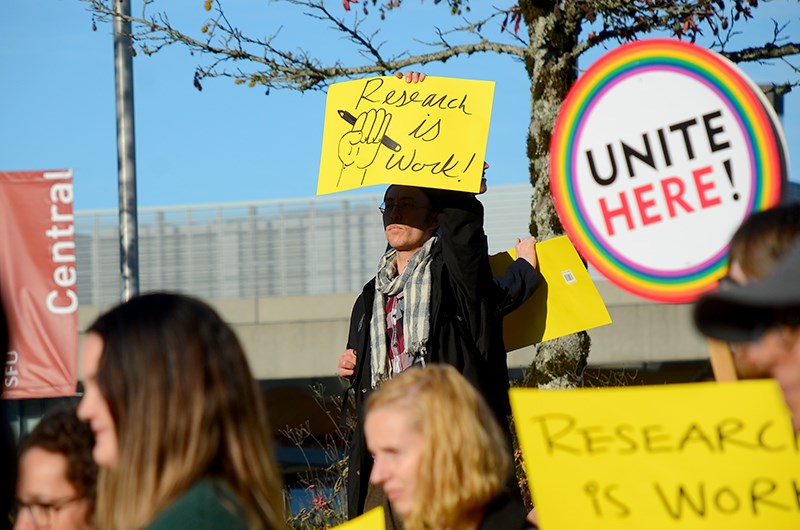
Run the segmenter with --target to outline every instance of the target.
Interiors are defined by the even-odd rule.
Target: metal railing
[[[382,199],[382,194],[360,195],[202,205],[139,208],[139,270],[141,291],[174,290],[209,299],[328,294],[358,291],[372,276],[386,244],[377,207]],[[119,301],[122,285],[120,278],[118,216],[116,209],[75,212],[79,297],[82,305],[109,306]],[[530,185],[496,186],[481,198],[486,210],[486,227],[491,253],[513,247],[514,238],[526,236],[530,213]]]

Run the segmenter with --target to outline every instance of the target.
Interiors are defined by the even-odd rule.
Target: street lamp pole
[[[117,16],[113,19],[114,37],[117,130],[118,162],[119,225],[120,257],[120,269],[122,281],[121,300],[126,301],[139,293],[138,230],[136,188],[135,153],[133,82],[131,24],[129,19],[131,12],[130,0],[115,0]]]

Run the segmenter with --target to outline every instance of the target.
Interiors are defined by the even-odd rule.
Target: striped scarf
[[[386,315],[386,298],[404,292],[405,311],[403,321],[403,332],[406,354],[423,360],[426,351],[430,330],[431,273],[430,268],[431,258],[430,250],[438,238],[434,235],[411,257],[402,274],[398,275],[396,267],[396,250],[391,249],[382,256],[375,282],[376,293],[374,300],[370,328],[371,370],[371,384],[374,389],[382,382],[393,376],[387,342]]]

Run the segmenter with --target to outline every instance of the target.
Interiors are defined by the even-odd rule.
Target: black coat
[[[526,519],[527,514],[522,504],[517,497],[503,493],[488,505],[482,522],[478,530],[527,530],[536,528],[530,523]]]
[[[441,236],[431,250],[431,298],[430,311],[431,323],[426,362],[452,364],[481,392],[503,428],[508,431],[510,408],[508,396],[509,383],[505,348],[502,337],[502,317],[509,309],[525,300],[541,282],[541,276],[528,265],[519,266],[507,275],[504,282],[493,282],[488,259],[488,250],[483,229],[483,206],[472,194],[428,190],[440,206],[439,220]],[[363,512],[372,459],[366,448],[363,430],[364,401],[371,391],[370,343],[369,334],[375,290],[374,277],[364,288],[353,308],[347,347],[356,350],[356,366],[351,381],[358,418],[351,441],[348,482],[348,514],[353,517]],[[526,289],[521,297],[518,291]]]

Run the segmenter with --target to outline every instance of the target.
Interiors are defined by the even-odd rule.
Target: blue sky
[[[138,197],[140,206],[212,203],[313,196],[315,192],[321,143],[325,93],[297,93],[236,86],[228,79],[207,79],[200,93],[192,85],[193,72],[199,58],[176,46],[149,58],[140,54],[134,61]],[[110,25],[101,24],[92,32],[92,16],[79,0],[0,0],[0,64],[3,76],[0,91],[0,170],[73,168],[77,210],[116,208],[117,204],[116,138],[112,36]],[[487,155],[491,165],[490,184],[517,184],[529,181],[524,141],[529,121],[529,84],[522,64],[512,59],[485,54],[425,67],[428,74],[497,81]],[[278,42],[288,47],[302,47],[324,57],[353,57],[352,46],[301,13],[294,6],[261,0],[228,0],[230,20],[245,30],[264,35],[278,34]],[[458,21],[448,16],[445,7],[428,2],[407,2],[383,24],[387,49],[419,51],[409,27],[419,39],[432,40],[432,26],[449,27]],[[771,29],[768,17],[790,23],[788,35],[800,41],[800,2],[783,0],[762,4],[765,23],[747,25],[747,35],[739,37],[736,47],[746,47]],[[786,97],[783,123],[791,159],[800,164],[800,88]],[[156,3],[166,7],[175,27],[199,28],[206,16],[200,0]],[[741,65],[757,83],[786,81],[791,74],[786,66]],[[341,10],[339,0],[330,0],[331,9]],[[597,57],[595,53],[580,65],[585,68]]]

